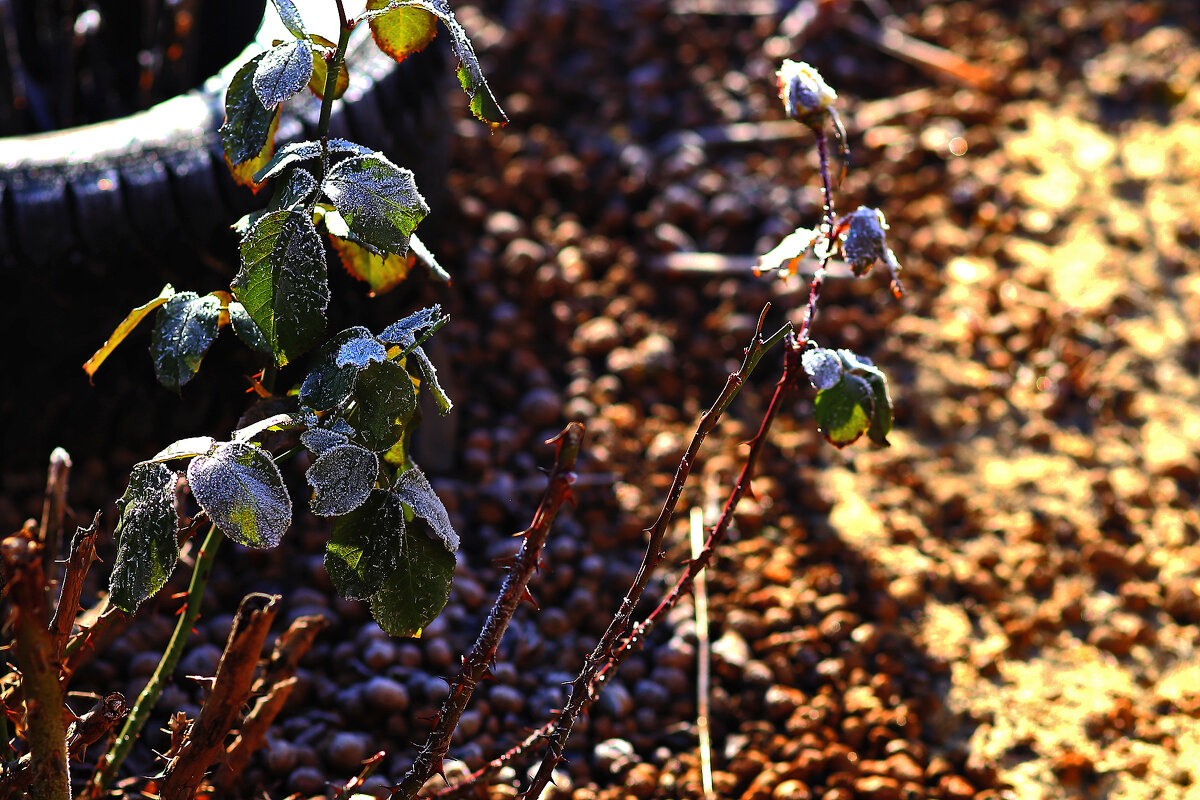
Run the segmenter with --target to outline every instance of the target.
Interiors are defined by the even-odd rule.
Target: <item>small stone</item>
[[[857,779],[854,783],[855,794],[865,800],[900,800],[899,784],[894,778],[876,775],[869,775]]]
[[[627,791],[640,800],[647,800],[655,796],[658,785],[659,770],[653,764],[640,763],[633,766],[623,780]]]
[[[374,641],[369,644],[363,654],[363,661],[372,671],[381,671],[395,662],[396,658],[396,647],[391,641]]]
[[[598,703],[601,710],[613,718],[620,720],[625,718],[632,713],[635,704],[633,698],[623,684],[619,680],[610,680],[602,689]]]
[[[604,772],[615,773],[625,769],[635,762],[636,758],[635,752],[632,744],[624,739],[610,738],[597,744],[594,749],[593,756],[597,767]]]
[[[378,676],[368,681],[362,691],[363,699],[368,707],[378,708],[386,712],[391,713],[405,710],[409,704],[409,695],[405,686],[390,678]]]
[[[222,655],[222,649],[214,644],[207,643],[198,646],[183,657],[175,673],[190,676],[213,677],[215,674]]]
[[[326,756],[330,765],[341,772],[349,773],[357,771],[363,761],[367,757],[370,746],[370,740],[365,734],[354,732],[343,732],[335,733],[326,749]]]
[[[321,792],[325,789],[325,776],[318,768],[309,766],[302,766],[293,771],[288,779],[288,788],[290,792],[305,795],[311,795]]]
[[[779,783],[774,789],[771,796],[773,800],[809,800],[812,796],[811,788],[801,780],[793,779],[788,779]]]
[[[971,800],[975,794],[975,789],[967,780],[960,776],[956,775],[946,775],[939,782],[939,787],[943,797],[947,800]]]
[[[547,387],[535,387],[526,393],[519,403],[518,412],[525,423],[535,428],[539,428],[553,425],[558,422],[562,407],[562,401],[557,391]]]
[[[591,356],[597,356],[607,354],[621,343],[622,339],[619,325],[616,321],[606,316],[599,316],[583,322],[576,330],[573,339],[573,349],[584,355]]]
[[[714,656],[735,669],[740,670],[745,667],[751,656],[750,649],[744,638],[734,631],[727,631],[712,644],[712,652]]]
[[[489,693],[489,700],[494,710],[500,713],[519,713],[524,706],[525,702],[524,694],[514,687],[505,685],[495,685]]]

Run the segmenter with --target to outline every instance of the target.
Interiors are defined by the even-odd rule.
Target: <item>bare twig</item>
[[[765,340],[762,331],[769,305],[764,308],[740,369],[729,376],[721,393],[713,405],[701,418],[688,449],[682,457],[657,520],[647,531],[649,538],[639,571],[605,632],[571,685],[571,694],[565,707],[559,714],[547,736],[548,751],[524,796],[537,799],[550,780],[553,770],[562,759],[562,753],[575,720],[591,701],[592,688],[601,669],[612,661],[615,646],[630,630],[632,615],[654,571],[665,557],[662,546],[669,523],[703,441],[714,428],[725,410],[736,396],[765,353],[786,336],[790,336],[791,326],[787,325]]]
[[[402,798],[412,798],[435,772],[439,771],[454,730],[478,681],[484,677],[504,633],[519,603],[529,597],[527,585],[538,564],[541,551],[553,521],[560,507],[570,496],[570,487],[574,480],[574,469],[585,430],[582,424],[573,421],[552,441],[558,444],[555,464],[545,494],[530,526],[524,533],[524,542],[482,629],[478,639],[464,659],[460,672],[451,684],[449,695],[443,703],[437,724],[418,753],[414,764],[395,791]]]
[[[335,800],[345,800],[345,798],[353,797],[355,790],[362,787],[365,782],[378,768],[385,756],[385,751],[378,751],[363,762],[363,766],[359,773],[349,781],[335,797]]]
[[[823,207],[823,225],[826,241],[825,247],[819,254],[820,263],[812,278],[807,307],[798,335],[800,342],[806,342],[816,315],[818,303],[827,273],[826,266],[832,257],[836,238],[835,229],[836,224],[832,193],[827,142],[827,136],[822,128],[813,126],[812,129],[815,135],[817,144],[824,202]]]
[[[160,791],[162,800],[190,800],[197,791],[205,771],[225,754],[225,738],[236,722],[249,695],[254,676],[254,671],[271,625],[278,610],[278,596],[251,593],[242,600],[218,667],[211,694],[166,768]]]
[[[702,571],[697,574],[694,595],[694,607],[697,636],[697,730],[703,790],[706,800],[712,800],[715,796],[712,769],[712,745],[710,723],[710,708],[711,658],[707,595],[706,572]],[[690,512],[690,537],[691,559],[698,559],[703,546],[705,510],[695,505]]]
[[[57,446],[51,453],[39,532],[39,539],[44,547],[43,553],[44,571],[48,590],[56,579],[57,561],[65,511],[67,489],[72,461],[66,450]]]
[[[298,617],[279,638],[263,674],[256,680],[251,692],[260,695],[240,726],[238,734],[228,748],[226,761],[219,769],[214,781],[215,786],[225,792],[232,792],[239,784],[240,777],[253,754],[264,746],[268,729],[283,708],[297,680],[295,674],[299,660],[310,647],[317,633],[329,623],[324,617],[316,615]]]
[[[95,540],[98,532],[99,514],[97,511],[89,528],[79,528],[72,540],[71,551],[64,576],[59,599],[50,628],[56,659],[62,659],[79,607],[79,602],[82,595],[84,579],[95,557]],[[67,675],[62,679],[65,687]]]
[[[129,623],[131,616],[125,612],[110,605],[107,596],[97,606],[84,613],[78,620],[80,630],[69,638],[63,652],[62,676],[64,681],[69,681],[70,677],[97,652],[103,649],[120,634]]]
[[[67,756],[64,693],[58,678],[58,661],[55,646],[49,631],[45,581],[42,562],[43,549],[27,528],[6,538],[0,545],[6,576],[7,606],[5,625],[15,628],[16,657],[22,675],[21,683],[32,766],[29,795],[35,800],[69,800],[71,795]]]
[[[905,33],[894,25],[877,26],[861,18],[849,15],[841,22],[847,30],[888,54],[932,72],[937,77],[945,77],[975,90],[988,90],[996,84],[995,77],[990,70],[972,63],[950,51],[915,38]]]

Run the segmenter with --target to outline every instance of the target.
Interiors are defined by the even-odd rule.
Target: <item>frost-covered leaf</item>
[[[358,404],[350,420],[362,444],[375,452],[386,451],[399,440],[405,426],[416,409],[416,391],[411,378],[403,367],[391,360],[372,364],[358,373],[353,391]]]
[[[255,548],[271,548],[277,546],[291,521],[291,501],[278,468],[269,454],[257,445],[239,441],[220,444],[211,454],[198,456],[190,462],[187,471],[188,482],[195,499],[224,534],[240,544]]]
[[[337,356],[344,345],[360,339],[373,339],[371,332],[366,327],[356,326],[336,333],[318,352],[315,364],[305,378],[299,390],[299,399],[302,405],[320,412],[334,407],[350,396],[359,369],[352,365],[338,367]]]
[[[320,187],[314,175],[303,168],[296,167],[290,174],[287,183],[278,190],[278,196],[272,201],[272,209],[278,209],[299,210]]]
[[[324,57],[324,52],[333,52],[336,48],[336,43],[318,35],[313,34],[309,37],[313,43],[320,46],[312,48],[313,72],[308,84],[309,88],[316,97],[323,99],[328,80],[328,64]],[[349,80],[349,74],[345,60],[343,58],[335,84],[334,93],[334,100],[340,98],[348,88]]]
[[[261,209],[244,215],[234,222],[230,227],[232,231],[238,235],[239,239],[245,236],[257,221],[269,211],[266,209]]]
[[[349,439],[347,434],[323,428],[311,428],[301,434],[301,443],[313,454],[319,455],[332,448],[348,444]]]
[[[872,389],[867,380],[858,375],[845,373],[840,381],[832,387],[818,392],[815,401],[815,418],[820,431],[830,443],[840,448],[854,442],[870,427],[874,404]]]
[[[297,38],[304,38],[306,35],[301,17],[297,8],[292,0],[272,0],[273,4],[281,19],[285,27]]]
[[[378,456],[370,451],[352,444],[344,444],[324,451],[306,472],[306,477],[313,490],[310,506],[313,513],[322,516],[333,516],[345,514],[362,505],[373,489],[378,478],[379,468]]]
[[[436,369],[431,360],[422,348],[418,346],[411,351],[411,355],[415,357],[425,382],[424,386],[432,393],[440,414],[445,415],[453,409],[453,403],[439,382],[437,376]]]
[[[296,429],[304,425],[303,420],[291,414],[282,413],[270,416],[252,423],[233,431],[231,438],[236,441],[247,442],[254,440],[265,433]]]
[[[494,127],[506,124],[508,119],[498,105],[483,75],[471,42],[445,0],[369,0],[367,7],[373,34],[379,47],[398,61],[426,44],[435,35],[430,18],[418,12],[422,10],[439,18],[446,27],[451,37],[453,48],[460,63],[457,71],[460,83],[470,100],[470,109],[476,117]]]
[[[349,274],[370,286],[369,296],[373,297],[386,293],[403,281],[411,270],[411,256],[394,253],[374,253],[357,238],[342,238],[332,234],[330,241],[343,266]]]
[[[255,94],[264,107],[271,108],[295,95],[308,83],[313,71],[313,66],[310,43],[306,40],[297,39],[274,46],[264,54],[254,73],[252,81]]]
[[[242,303],[270,346],[278,365],[282,366],[312,347],[323,332],[330,293],[327,279],[324,250],[311,218],[293,211],[279,210],[261,217],[241,242],[242,266],[231,285],[234,296]]]
[[[166,388],[177,391],[194,377],[205,354],[217,336],[221,311],[220,299],[210,294],[200,298],[195,292],[182,292],[172,296],[158,311],[151,339],[150,351],[157,379]]]
[[[439,543],[428,537],[408,535],[405,540],[399,566],[387,579],[381,589],[371,597],[372,615],[381,628],[390,635],[411,637],[419,636],[423,628],[438,616],[448,601],[456,558]]]
[[[319,141],[303,141],[288,144],[280,148],[278,152],[254,177],[255,181],[262,182],[274,177],[290,167],[321,156],[321,145]],[[344,139],[334,138],[327,141],[330,154],[352,153],[362,155],[372,153],[370,149]]]
[[[237,337],[255,352],[267,355],[271,354],[271,347],[262,332],[255,323],[242,303],[232,300],[228,305],[228,310],[233,329]]]
[[[171,284],[167,284],[156,298],[138,307],[134,308],[116,328],[104,344],[83,366],[84,371],[88,375],[90,380],[108,356],[149,313],[167,302],[176,293]]]
[[[755,273],[774,271],[786,275],[795,275],[799,270],[799,266],[805,254],[820,236],[819,231],[803,228],[799,228],[787,236],[774,248],[760,258]]]
[[[804,352],[801,358],[803,366],[813,386],[819,390],[831,388],[841,379],[843,371],[841,359],[835,351],[822,348],[816,348]]]
[[[452,525],[443,503],[433,489],[423,472],[415,466],[400,475],[392,491],[409,507],[414,515],[426,521],[435,537],[449,553],[457,552],[459,546],[459,538]]]
[[[152,457],[148,462],[155,463],[169,461],[174,459],[187,458],[209,453],[216,444],[216,440],[208,436],[197,436],[179,440],[167,446]]]
[[[274,146],[274,136],[279,120],[279,108],[265,108],[254,91],[253,78],[266,53],[254,57],[238,70],[227,89],[225,104],[226,117],[220,131],[226,160],[236,180],[243,185],[258,186],[252,177],[271,157]]]
[[[325,558],[325,567],[332,583],[342,597],[353,599],[365,599],[381,589],[385,581],[400,565],[406,543],[404,509],[399,499],[385,490],[371,490],[365,503],[352,511],[337,518],[334,522]]]
[[[435,305],[421,309],[390,325],[380,333],[379,339],[386,343],[399,345],[407,349],[415,345],[417,336],[426,330],[444,323],[446,317],[442,316],[440,304]]]
[[[356,236],[377,248],[400,254],[407,252],[409,236],[419,223],[429,212],[429,208],[418,191],[411,171],[396,166],[380,154],[364,156],[353,156],[340,161],[330,169],[322,188]]]
[[[119,516],[115,531],[117,550],[110,579],[110,601],[127,613],[133,613],[143,601],[157,592],[167,581],[174,569],[179,553],[175,491],[178,474],[162,464],[142,462],[134,466],[125,494],[117,501]]]
[[[447,283],[451,283],[451,276],[440,264],[434,255],[414,232],[409,238],[410,254],[426,267],[431,274],[438,280]]]
[[[339,348],[335,357],[335,365],[340,368],[350,366],[363,369],[373,362],[382,362],[388,359],[387,349],[382,342],[373,337],[357,337],[345,343]]]
[[[888,226],[883,215],[879,210],[860,206],[850,215],[848,228],[842,240],[842,250],[846,260],[856,276],[863,276],[868,272],[877,260],[884,257],[886,233]]]

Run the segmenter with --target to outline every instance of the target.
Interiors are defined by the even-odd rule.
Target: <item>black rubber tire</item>
[[[264,202],[233,182],[224,163],[218,130],[223,120],[226,84],[218,74],[199,89],[125,118],[52,133],[0,139],[0,265],[11,268],[83,260],[101,263],[113,258],[148,258],[178,250],[181,241],[206,253],[234,220]],[[397,64],[365,37],[356,39],[347,55],[351,79],[347,92],[334,106],[330,132],[384,152],[396,163],[414,170],[422,190],[428,194],[443,182],[448,161],[448,121],[442,95],[448,73],[440,48],[432,47]],[[319,106],[312,102],[285,104],[276,140],[280,144],[312,137]],[[224,259],[227,253],[217,251],[213,258]]]

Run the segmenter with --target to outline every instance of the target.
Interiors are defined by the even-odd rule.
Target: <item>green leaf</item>
[[[173,571],[179,555],[175,490],[178,474],[162,464],[142,462],[134,466],[125,494],[117,502],[119,516],[115,531],[117,551],[110,579],[110,599],[118,608],[132,614],[142,602],[163,587]]]
[[[159,309],[151,341],[150,350],[157,379],[166,388],[177,391],[194,377],[205,354],[218,334],[221,311],[221,300],[212,294],[200,297],[194,292],[182,292],[174,295]]]
[[[208,436],[198,436],[178,440],[160,451],[147,462],[153,463],[162,462],[176,459],[187,458],[209,453],[216,444],[216,440]]]
[[[337,163],[330,169],[322,188],[354,234],[369,244],[386,251],[403,254],[407,251],[409,236],[430,210],[418,191],[411,171],[396,166],[380,154],[366,156],[353,156]]]
[[[284,365],[313,346],[324,330],[326,309],[330,298],[323,247],[311,218],[293,211],[279,210],[261,217],[241,242],[242,266],[231,285],[232,293],[245,307],[249,315],[263,334],[279,366]]]
[[[335,364],[339,367],[352,366],[360,370],[364,369],[372,363],[388,361],[388,351],[383,343],[373,336],[352,339],[344,344],[339,348],[335,357]]]
[[[419,12],[423,11],[442,20],[451,36],[452,45],[460,63],[457,71],[460,83],[470,99],[470,109],[476,117],[494,127],[506,124],[508,119],[498,105],[483,75],[471,42],[445,0],[370,0],[367,6],[372,32],[379,47],[398,61],[427,44],[434,34],[434,27],[429,17]]]
[[[421,470],[414,466],[400,475],[393,489],[393,493],[401,499],[411,510],[413,514],[427,522],[435,539],[450,553],[457,552],[460,543],[458,535],[454,530],[444,505]]]
[[[441,612],[448,600],[456,559],[442,545],[427,537],[409,535],[405,540],[399,566],[387,579],[381,589],[371,597],[371,609],[374,619],[385,632],[393,636],[419,636],[423,628]]]
[[[888,446],[887,435],[891,432],[893,421],[893,406],[888,388],[885,374],[868,359],[857,355],[849,350],[839,350],[838,353],[846,369],[853,374],[865,379],[872,389],[872,403],[871,422],[867,432],[868,438],[875,443],[884,446]]]
[[[322,516],[334,516],[346,514],[364,503],[372,491],[377,481],[379,472],[379,460],[377,455],[369,450],[352,444],[345,444],[325,450],[306,472],[306,478],[313,491],[310,507],[313,513]]]
[[[350,420],[362,444],[375,452],[386,451],[399,440],[407,423],[416,409],[416,391],[411,378],[405,368],[391,360],[379,363],[373,363],[358,374],[354,387],[357,406]]]
[[[274,157],[258,172],[254,176],[255,181],[262,182],[274,177],[287,169],[304,161],[315,159],[321,157],[321,143],[317,141],[303,141],[288,144],[282,147]],[[375,152],[369,149],[345,139],[336,138],[328,140],[328,152],[332,155],[348,153],[363,155]]]
[[[412,350],[411,355],[415,357],[425,382],[424,386],[429,389],[433,396],[440,414],[444,416],[452,410],[453,403],[438,381],[436,369],[423,348],[418,346]]]
[[[275,131],[279,120],[278,108],[265,108],[254,91],[253,78],[266,53],[254,57],[239,69],[230,84],[226,94],[225,107],[226,118],[220,130],[226,160],[235,178],[244,185],[258,186],[251,178],[271,156]]]
[[[411,270],[411,261],[409,256],[395,253],[377,254],[372,252],[354,239],[344,238],[331,235],[330,241],[345,270],[356,279],[367,283],[370,288],[368,296],[375,297],[388,292],[404,280]]]
[[[870,426],[874,402],[870,384],[863,377],[847,373],[833,386],[818,392],[815,401],[815,416],[820,431],[830,443],[840,448],[857,440]]]
[[[325,52],[332,52],[336,50],[336,43],[318,35],[313,34],[309,38],[317,47],[312,47],[313,72],[308,84],[309,88],[317,98],[323,99],[324,93],[328,79],[328,64],[324,56]],[[343,59],[335,82],[334,99],[340,98],[348,88],[349,80],[349,74],[345,59]]]
[[[291,521],[291,501],[277,466],[268,452],[248,442],[234,441],[221,444],[210,454],[198,456],[190,462],[187,472],[189,486],[196,500],[216,525],[234,541],[252,548],[272,548],[278,544]]]
[[[233,431],[230,440],[245,442],[249,442],[265,434],[300,428],[305,426],[304,418],[285,413],[280,413],[255,421]]]
[[[171,284],[167,284],[156,298],[140,306],[133,309],[117,327],[104,344],[83,366],[84,371],[88,375],[90,380],[108,356],[126,337],[150,312],[167,302],[176,293]]]
[[[325,411],[338,405],[351,395],[359,368],[353,365],[337,366],[337,356],[343,346],[357,340],[374,338],[366,327],[356,326],[335,334],[318,352],[316,363],[304,379],[299,391],[299,399],[302,405],[318,411]]]
[[[375,489],[371,491],[366,501],[356,509],[337,518],[334,522],[325,558],[325,567],[331,581],[342,597],[353,599],[366,599],[380,590],[389,576],[394,574],[400,565],[406,540],[404,509],[399,499],[387,491]]]
[[[301,17],[298,10],[292,0],[272,0],[273,4],[281,19],[284,25],[293,35],[299,39],[304,39],[306,35]]]
[[[317,180],[313,174],[302,168],[297,167],[291,172],[285,185],[277,189],[277,195],[272,201],[271,206],[272,210],[283,209],[300,211],[309,199],[319,188]]]
[[[233,329],[238,338],[255,352],[270,355],[271,351],[271,346],[253,320],[242,303],[232,300],[228,305],[228,310]]]
[[[310,43],[306,40],[298,39],[273,46],[264,54],[255,71],[252,79],[253,89],[258,99],[265,108],[272,108],[295,95],[306,86],[313,72],[313,63]]]
[[[399,345],[407,349],[416,346],[416,337],[424,331],[437,327],[444,323],[448,317],[442,315],[439,303],[434,305],[421,309],[390,325],[381,332],[379,337],[383,342]]]

